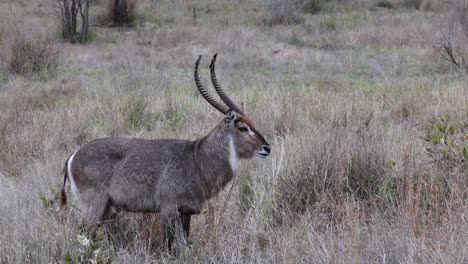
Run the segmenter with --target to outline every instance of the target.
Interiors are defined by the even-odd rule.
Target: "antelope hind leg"
[[[93,235],[93,237],[96,235],[95,232],[102,222],[106,220],[112,216],[111,204],[108,195],[96,195],[91,199],[87,199],[84,203],[87,209],[83,213],[83,219],[82,223],[80,227],[80,231],[88,234],[89,233]]]

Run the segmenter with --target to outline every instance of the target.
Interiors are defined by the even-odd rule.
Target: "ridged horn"
[[[198,72],[198,68],[202,57],[202,55],[200,55],[195,64],[194,77],[196,85],[200,93],[207,102],[219,111],[224,114],[226,114],[229,110],[229,108],[219,102],[211,96],[208,92],[203,86],[200,80]]]
[[[211,79],[214,87],[216,91],[220,97],[223,102],[231,109],[243,116],[246,116],[244,112],[232,101],[222,89],[219,84],[216,77],[215,70],[215,64],[217,56],[217,54],[215,54],[212,60],[210,65]]]

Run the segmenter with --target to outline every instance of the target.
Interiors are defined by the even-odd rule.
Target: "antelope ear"
[[[231,110],[229,110],[226,114],[226,116],[224,120],[226,125],[228,126],[232,124],[234,124],[234,123],[236,120],[238,116],[238,115],[235,111]]]
[[[243,112],[247,114],[245,109],[244,104],[245,103],[241,102],[241,107],[240,105],[242,112]]]

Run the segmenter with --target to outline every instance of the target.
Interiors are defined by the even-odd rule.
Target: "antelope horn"
[[[219,111],[224,114],[226,114],[229,110],[229,108],[214,99],[203,86],[200,80],[198,73],[198,69],[200,61],[201,61],[202,55],[200,55],[195,64],[194,77],[196,85],[200,93],[206,101]]]
[[[214,87],[216,91],[220,97],[223,102],[231,109],[243,116],[246,116],[244,112],[230,99],[222,89],[219,84],[216,77],[215,70],[215,65],[217,54],[215,54],[212,60],[210,65],[211,79]]]

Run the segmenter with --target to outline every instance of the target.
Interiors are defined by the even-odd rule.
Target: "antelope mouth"
[[[265,158],[269,156],[271,154],[265,151],[258,151],[256,152],[257,156],[258,156],[262,158]]]
[[[256,152],[256,154],[263,158],[264,158],[270,155],[271,149],[270,145],[263,145],[261,150]]]

